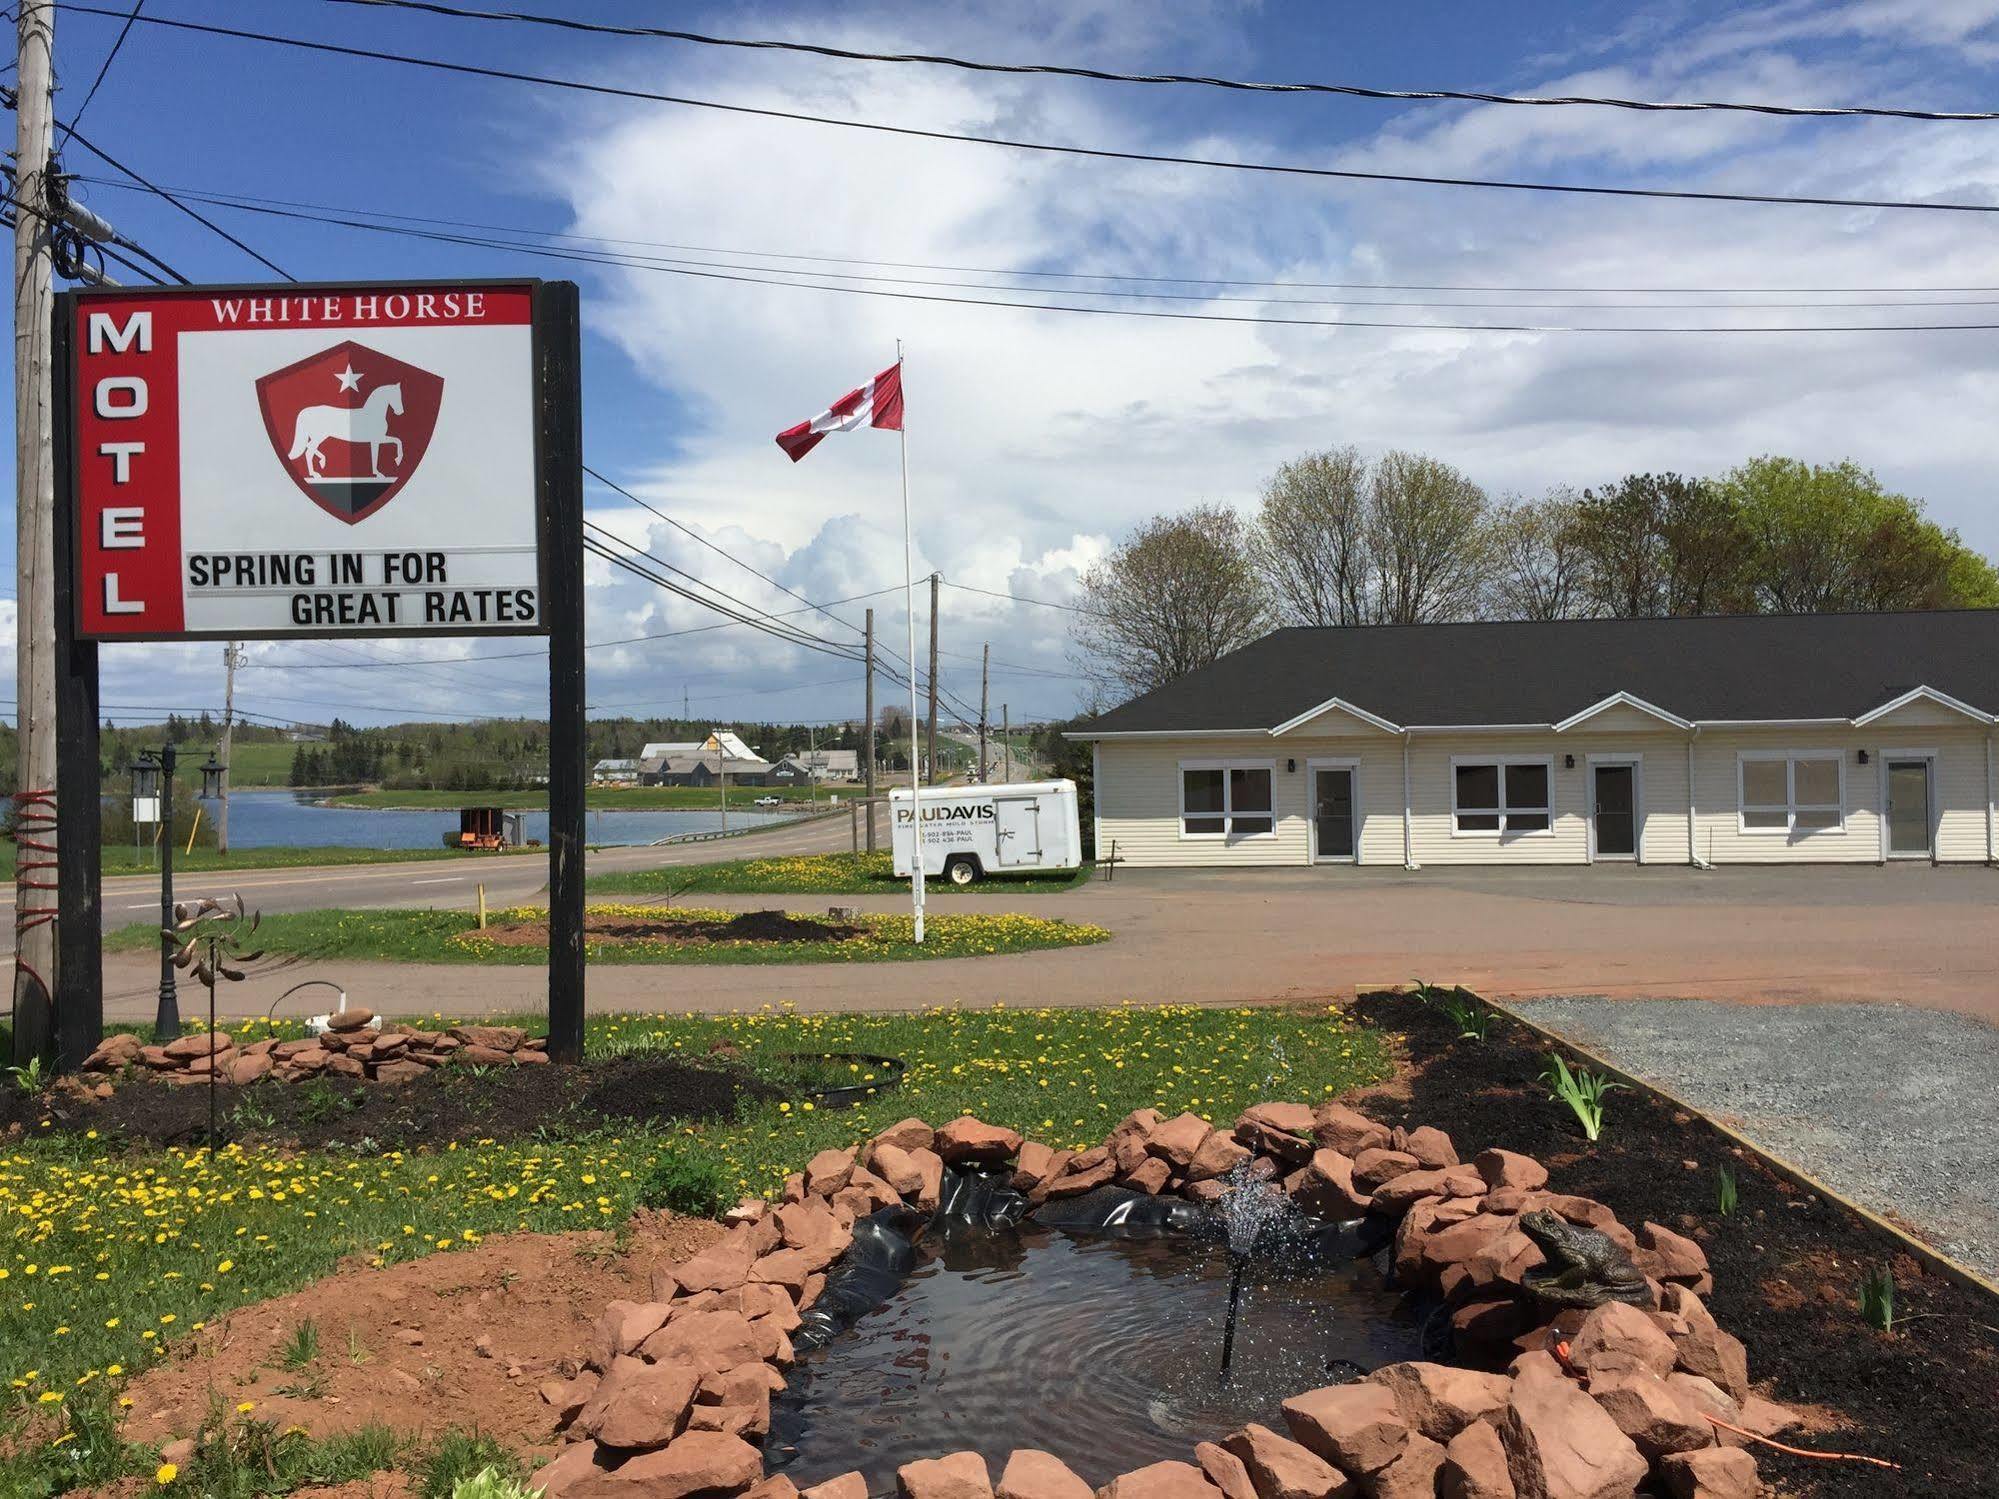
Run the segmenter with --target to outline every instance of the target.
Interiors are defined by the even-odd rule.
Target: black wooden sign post
[[[101,785],[98,656],[100,642],[354,638],[424,635],[541,634],[549,638],[549,1056],[561,1062],[581,1059],[584,1028],[584,874],[585,700],[579,298],[574,283],[518,281],[92,289],[61,294],[55,316],[58,969],[51,1040],[60,1066],[75,1068],[102,1037]]]

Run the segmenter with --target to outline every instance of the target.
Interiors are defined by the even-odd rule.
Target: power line
[[[944,586],[989,597],[1023,603],[1085,615],[1095,612],[1079,606],[987,589],[955,582],[944,578]]]
[[[122,48],[146,0],[134,0],[131,12],[125,19],[101,64],[83,100],[71,117],[71,122],[63,127],[63,139],[53,149],[58,154],[101,87],[109,70]]]
[[[1636,324],[1458,323],[1401,319],[1285,318],[1248,314],[1181,312],[941,294],[783,278],[827,274],[761,266],[739,271],[697,269],[650,258],[626,257],[427,230],[286,209],[230,204],[241,211],[326,222],[353,229],[452,244],[513,251],[538,257],[717,281],[919,302],[1116,317],[1252,325],[1481,333],[1576,334],[1747,334],[1993,331],[1997,323],[1766,324],[1762,325],[1664,325]],[[1031,294],[1054,295],[1060,291],[1019,288]],[[1939,304],[1911,303],[1912,308]],[[1664,304],[1657,311],[1676,310]]]
[[[1983,214],[1999,213],[1999,204],[1878,199],[1577,184],[1384,172],[1120,150],[841,118],[668,94],[639,88],[565,78],[143,14],[140,23],[321,53],[588,94],[922,139],[972,144],[1065,157],[1098,159],[1312,179],[1396,183],[1600,197],[1742,204],[1935,211]],[[87,14],[121,16],[124,12],[62,0],[55,8]]]
[[[854,256],[760,250],[587,234],[523,226],[439,218],[210,189],[175,187],[170,190],[191,201],[249,211],[259,208],[288,208],[328,215],[365,215],[377,220],[614,246],[761,259],[800,260],[831,264],[1025,278],[1310,290],[1358,290],[1540,294],[1753,295],[1966,294],[1999,292],[1999,285],[1947,286],[1886,285],[1840,286],[1632,286],[1269,280],[1198,275],[1169,275],[1029,269],[874,259]],[[73,179],[124,191],[144,190],[117,179],[71,174]],[[346,222],[336,216],[324,222]]]
[[[433,0],[331,0],[336,3],[403,9],[456,19],[527,23],[591,34],[676,41],[721,48],[791,52],[844,61],[929,65],[983,73],[1068,77],[1096,81],[1150,85],[1192,85],[1226,90],[1269,93],[1332,95],[1390,102],[1457,102],[1544,107],[1593,106],[1645,112],[1739,112],[1781,117],[1862,117],[1941,122],[1983,122],[1999,119],[1999,112],[1934,110],[1880,106],[1803,106],[1721,101],[1650,101],[1611,96],[1518,95],[1444,89],[1399,90],[1347,84],[1253,81],[1210,76],[1168,73],[1139,74],[1060,64],[1008,64],[936,54],[871,52],[796,41],[738,39],[674,29],[613,24],[514,11],[480,10],[441,4]]]

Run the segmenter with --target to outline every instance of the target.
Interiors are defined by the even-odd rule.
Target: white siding
[[[1359,863],[1398,866],[1403,860],[1403,740],[1339,714],[1289,734],[1103,741],[1097,783],[1100,850],[1135,865],[1305,865],[1311,858],[1309,763],[1320,758],[1355,761]],[[1862,729],[1704,729],[1695,740],[1695,854],[1711,863],[1874,862],[1882,858],[1883,752],[1933,751],[1938,859],[1984,862],[1990,821],[1985,730],[1920,704]],[[1688,860],[1687,735],[1630,710],[1614,709],[1567,733],[1418,733],[1409,741],[1412,852],[1417,865],[1584,863],[1589,858],[1590,758],[1635,756],[1640,764],[1641,858],[1647,864],[1685,864]],[[1750,834],[1739,828],[1738,757],[1746,751],[1836,750],[1843,768],[1843,828],[1801,834]],[[1500,839],[1454,832],[1452,760],[1485,757],[1547,756],[1551,764],[1552,830]],[[1186,760],[1273,761],[1274,836],[1221,841],[1184,838],[1179,821],[1180,765]],[[1868,766],[1856,762],[1862,748],[1871,754]]]

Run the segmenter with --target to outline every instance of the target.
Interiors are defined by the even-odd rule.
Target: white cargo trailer
[[[926,879],[942,876],[955,885],[969,885],[983,876],[1005,873],[1075,870],[1082,862],[1077,788],[1071,780],[923,789],[921,800],[923,868]],[[912,851],[917,845],[911,816],[912,798],[907,788],[890,791],[894,871],[897,876],[910,877]]]

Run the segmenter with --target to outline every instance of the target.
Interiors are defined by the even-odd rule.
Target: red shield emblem
[[[348,524],[358,523],[387,503],[418,468],[435,427],[444,383],[441,377],[349,340],[263,377],[256,382],[260,409],[275,452],[290,478],[316,505]]]

